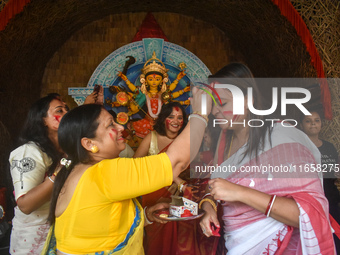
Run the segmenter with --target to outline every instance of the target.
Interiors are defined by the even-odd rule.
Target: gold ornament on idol
[[[99,150],[97,146],[95,145],[94,144],[91,148],[91,152],[93,153],[97,153]]]

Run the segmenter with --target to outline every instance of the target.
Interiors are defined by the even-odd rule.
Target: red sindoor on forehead
[[[151,77],[156,78],[156,75],[159,75],[155,73],[151,73],[153,74],[149,74],[148,76],[153,76]]]

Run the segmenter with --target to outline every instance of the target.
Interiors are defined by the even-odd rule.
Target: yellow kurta
[[[148,157],[132,159],[126,158],[121,158],[110,160],[105,160],[87,169],[79,181],[72,198],[67,208],[61,216],[56,218],[55,229],[55,234],[57,242],[57,249],[65,253],[82,254],[115,249],[114,248],[124,240],[134,220],[136,212],[135,205],[132,198],[152,192],[172,183],[172,169],[170,160],[166,154],[162,154]]]

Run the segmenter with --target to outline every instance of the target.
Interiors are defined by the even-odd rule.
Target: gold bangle
[[[216,213],[217,211],[217,207],[214,201],[208,198],[205,198],[201,200],[199,204],[199,209],[201,209],[202,204],[205,202],[209,202],[212,206]]]
[[[177,188],[180,193],[182,193],[183,189],[183,187],[186,183],[186,181],[182,181],[182,182],[178,184]]]

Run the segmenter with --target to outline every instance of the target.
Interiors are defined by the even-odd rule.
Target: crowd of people
[[[120,154],[127,148],[123,136],[124,127],[116,122],[115,115],[109,112],[99,103],[103,101],[103,88],[91,94],[82,106],[69,110],[59,94],[51,94],[38,100],[30,109],[20,137],[19,147],[12,152],[9,159],[16,203],[10,246],[11,254],[194,254],[308,254],[336,254],[339,249],[339,192],[335,184],[336,171],[329,169],[327,177],[314,172],[292,171],[286,175],[279,173],[246,173],[239,171],[217,171],[205,176],[190,176],[190,164],[217,165],[226,169],[231,166],[239,169],[251,166],[267,165],[276,166],[334,165],[338,164],[338,152],[332,144],[319,138],[321,127],[320,113],[314,112],[301,118],[300,129],[266,121],[262,127],[254,128],[244,125],[230,125],[231,120],[240,123],[253,119],[263,120],[264,116],[256,116],[244,106],[245,115],[233,115],[233,95],[228,89],[215,86],[221,78],[244,78],[247,82],[239,82],[238,86],[247,98],[248,87],[253,89],[253,105],[255,109],[263,109],[262,93],[248,67],[240,63],[230,63],[208,78],[212,81],[209,86],[220,103],[214,104],[212,97],[206,96],[206,113],[202,114],[202,96],[207,92],[194,85],[191,92],[191,113],[188,117],[181,103],[173,102],[163,104],[153,127],[153,131],[146,135],[132,157]],[[196,202],[204,212],[202,218],[186,221],[167,221],[154,216],[154,212],[168,207],[173,195],[182,196]],[[228,120],[217,129],[210,125],[213,118]]]

